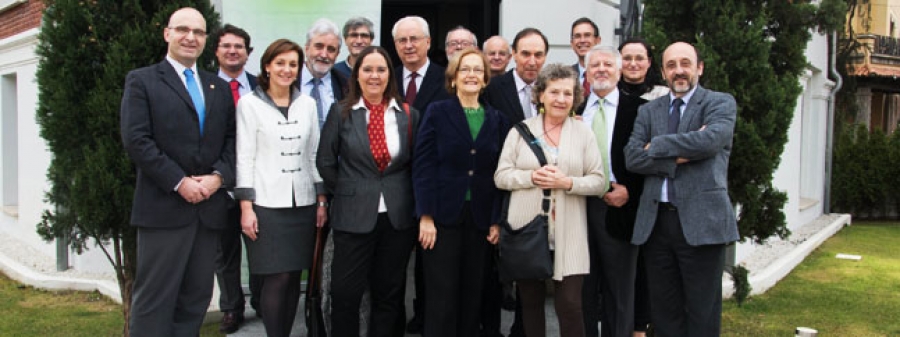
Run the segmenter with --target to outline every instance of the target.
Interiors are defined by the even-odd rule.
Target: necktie
[[[240,84],[236,79],[232,79],[230,82],[231,91],[232,93],[235,106],[236,106],[238,102],[240,97],[240,93],[239,90]]]
[[[587,74],[584,74],[584,77],[582,85],[583,89],[583,94],[586,99],[590,94],[591,90],[590,82],[589,84],[587,77]],[[602,103],[601,105],[601,110],[602,108]]]
[[[668,122],[667,132],[670,134],[677,133],[678,127],[680,123],[681,112],[680,109],[684,103],[682,99],[678,98],[673,101],[672,106],[669,117]],[[666,178],[666,185],[667,195],[669,202],[673,201],[675,197],[674,189],[670,179]]]
[[[322,103],[322,100],[320,94],[320,85],[322,82],[320,78],[312,77],[311,81],[313,85],[310,96],[316,101],[317,114],[319,123],[320,130],[323,127],[325,119],[324,110]]]
[[[205,119],[205,106],[201,92],[197,83],[193,76],[193,72],[190,68],[186,68],[184,71],[186,86],[188,92],[193,102],[198,115],[199,123],[199,127],[201,135],[203,134],[203,131]]]
[[[533,114],[531,103],[531,85],[527,85],[523,88],[520,100],[523,110],[525,119],[532,117],[534,113]]]
[[[592,127],[601,156],[603,168],[607,173],[605,186],[603,190],[604,192],[608,190],[609,186],[609,179],[610,175],[608,174],[611,170],[609,163],[609,154],[607,140],[607,124],[604,107],[605,98],[600,98],[598,102],[598,110],[594,116],[592,123]]]
[[[380,172],[383,172],[389,164],[391,157],[387,147],[384,126],[385,102],[376,105],[364,100],[365,105],[369,110],[369,122],[367,128],[370,145],[370,149],[373,155],[374,161]]]
[[[413,105],[417,94],[416,79],[418,75],[416,72],[412,72],[410,76],[410,80],[405,93],[405,100],[407,104]]]

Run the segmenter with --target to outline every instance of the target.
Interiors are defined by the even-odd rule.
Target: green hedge
[[[834,170],[832,178],[832,209],[836,212],[852,213],[855,218],[897,218],[900,204],[900,132],[895,132],[890,136],[879,130],[869,132],[865,126],[855,125],[844,130],[838,137],[834,150]]]

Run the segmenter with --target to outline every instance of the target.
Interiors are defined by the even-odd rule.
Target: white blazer
[[[307,95],[302,95],[297,89],[293,89],[287,119],[278,109],[262,88],[258,87],[252,94],[243,96],[238,102],[236,123],[237,181],[234,197],[239,200],[253,200],[257,205],[270,208],[287,208],[293,205],[302,206],[315,204],[317,194],[325,194],[324,186],[315,164],[319,137],[318,120],[315,100]]]

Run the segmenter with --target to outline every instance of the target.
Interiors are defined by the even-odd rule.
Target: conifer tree
[[[37,50],[40,59],[36,76],[39,89],[37,116],[40,132],[53,156],[47,176],[51,186],[45,198],[54,208],[43,213],[41,222],[37,226],[38,233],[46,240],[68,238],[72,250],[79,253],[94,245],[102,250],[114,268],[122,297],[126,335],[130,309],[132,282],[134,278],[136,237],[134,229],[129,225],[132,197],[135,181],[135,171],[122,146],[119,128],[119,111],[125,77],[128,71],[160,62],[167,52],[162,32],[171,14],[178,8],[188,6],[198,8],[205,16],[209,31],[219,26],[219,17],[207,0],[194,1],[180,0],[162,1],[142,0],[47,0]],[[207,45],[199,66],[208,68],[211,64],[213,46]]]
[[[838,29],[846,12],[843,0],[823,0],[817,5],[804,1],[723,0],[647,0],[644,17],[646,38],[656,47],[654,52],[659,53],[672,42],[683,41],[695,44],[705,64],[700,83],[707,88],[732,94],[737,101],[738,113],[729,168],[729,191],[732,201],[738,207],[739,229],[742,240],[749,239],[759,243],[774,235],[785,238],[789,233],[782,210],[787,199],[786,194],[772,186],[772,176],[779,163],[787,138],[787,134],[801,88],[799,78],[807,64],[804,52],[813,31]]]

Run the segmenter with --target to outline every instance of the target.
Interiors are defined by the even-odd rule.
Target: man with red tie
[[[220,294],[219,305],[223,315],[218,331],[228,334],[237,331],[244,319],[245,302],[241,281],[241,240],[240,209],[235,202],[231,202],[228,209],[228,226],[222,233],[220,246],[216,262],[216,277],[218,282]],[[227,23],[223,28],[212,34],[212,43],[216,46],[215,53],[219,67],[218,76],[229,83],[235,105],[242,96],[249,94],[257,87],[256,77],[246,72],[244,68],[249,56],[253,49],[250,45],[250,36],[245,30]],[[250,275],[251,306],[258,311],[258,295],[261,285],[258,277]]]
[[[585,56],[594,46],[599,45],[602,39],[599,34],[599,29],[596,23],[586,17],[582,17],[573,22],[571,27],[570,44],[579,61],[573,64],[573,68],[579,76],[578,79],[584,88],[583,92],[586,98],[590,94],[591,90],[588,79],[586,79],[586,73]]]

